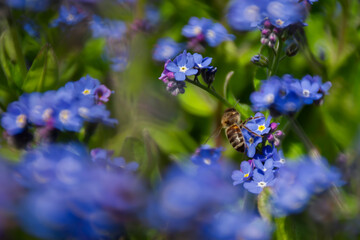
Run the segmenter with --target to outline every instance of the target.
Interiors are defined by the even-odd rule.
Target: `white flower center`
[[[79,115],[84,118],[87,118],[88,116],[89,109],[84,107],[80,107],[78,110]]]
[[[202,31],[202,28],[199,26],[195,26],[193,30],[195,35],[199,35]]]
[[[205,157],[204,162],[206,165],[210,165],[211,164],[211,160],[207,158],[206,159]]]
[[[260,10],[258,6],[254,5],[251,5],[244,9],[243,15],[248,21],[253,22],[257,20],[260,16],[259,14],[259,10]]]
[[[266,182],[262,181],[260,182],[258,182],[258,186],[262,188],[264,188],[266,186]]]
[[[62,110],[59,114],[59,118],[62,123],[67,123],[71,113],[70,112],[69,110]]]
[[[285,164],[285,159],[281,159],[278,161],[282,164]]]
[[[185,72],[189,69],[185,66],[182,66],[181,68],[180,66],[180,72],[186,73]]]
[[[71,21],[75,19],[73,18],[75,18],[73,14],[69,14],[66,19],[68,20],[66,21]]]
[[[310,91],[306,89],[303,90],[303,94],[305,97],[309,97],[310,95]]]
[[[265,96],[265,100],[268,104],[272,104],[274,101],[274,95],[272,94],[268,94]]]
[[[208,30],[206,34],[208,38],[214,38],[216,34],[215,33],[213,30]]]
[[[165,46],[163,49],[163,55],[165,58],[169,58],[174,54],[174,50],[173,48],[169,46]]]
[[[45,109],[42,115],[42,119],[45,121],[49,120],[51,117],[53,110],[50,108],[46,109]]]

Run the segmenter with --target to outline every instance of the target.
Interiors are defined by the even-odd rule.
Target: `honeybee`
[[[246,123],[251,120],[255,119],[262,118],[262,116],[254,117],[249,118],[244,121],[241,121],[240,114],[233,108],[228,108],[230,109],[226,109],[222,117],[221,122],[222,128],[226,129],[225,130],[225,133],[230,143],[233,147],[236,150],[242,153],[244,153],[246,148],[245,140],[241,129],[245,129],[255,136],[261,137],[261,136],[252,131],[245,126]]]

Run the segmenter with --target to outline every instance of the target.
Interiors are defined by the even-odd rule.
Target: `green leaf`
[[[251,106],[247,105],[248,104],[244,104],[238,103],[240,104],[236,105],[236,108],[241,115],[242,119],[249,118],[250,116],[254,116],[254,112],[252,111]]]
[[[34,61],[27,75],[22,88],[24,92],[32,92],[37,91],[41,92],[56,88],[58,84],[59,77],[57,60],[54,52],[52,48],[49,44],[46,44],[40,51]]]
[[[184,109],[186,111],[192,114],[199,116],[205,116],[205,117],[213,115],[216,109],[217,104],[210,94],[201,89],[197,88],[199,87],[187,86],[185,94],[178,96],[180,103]]]
[[[253,81],[254,88],[257,92],[260,88],[261,82],[262,80],[266,80],[267,78],[267,76],[266,69],[264,68],[257,67]]]

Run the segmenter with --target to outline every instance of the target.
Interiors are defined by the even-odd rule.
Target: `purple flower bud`
[[[261,44],[265,45],[269,43],[269,39],[265,38],[261,38],[260,43],[261,41]]]
[[[272,42],[276,42],[277,38],[276,34],[275,33],[271,33],[269,36],[269,40]]]
[[[263,24],[265,28],[270,28],[272,25],[270,21],[269,20],[265,20]]]
[[[280,146],[280,140],[277,138],[275,138],[274,144],[276,147]]]
[[[268,29],[263,29],[261,32],[262,35],[268,36],[270,34],[270,30]]]
[[[278,124],[274,122],[273,121],[270,125],[271,130],[273,131],[277,129],[278,125]]]
[[[100,85],[100,86],[96,88],[94,93],[96,102],[97,104],[101,104],[109,101],[109,98],[112,92],[110,89],[109,89],[104,85]]]
[[[284,133],[280,130],[279,130],[275,132],[275,136],[280,138],[281,137],[285,136],[284,135]]]
[[[269,142],[273,142],[275,139],[273,135],[271,134],[269,134],[267,138],[267,139]]]

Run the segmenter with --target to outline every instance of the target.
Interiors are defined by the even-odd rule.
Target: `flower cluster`
[[[190,38],[189,44],[189,48],[194,49],[198,49],[195,47],[201,43],[206,42],[209,46],[214,47],[218,45],[224,41],[233,40],[234,36],[228,33],[224,26],[219,23],[213,23],[210,19],[202,18],[200,19],[196,17],[191,17],[187,25],[182,28],[182,33],[185,37]]]
[[[124,234],[123,225],[135,219],[143,203],[144,193],[143,185],[135,175],[125,169],[121,171],[115,171],[99,168],[97,164],[93,164],[83,145],[69,144],[45,145],[26,153],[18,168],[17,178],[28,190],[28,194],[21,201],[19,220],[24,229],[35,236],[44,239],[63,239],[67,238],[82,239],[118,238]]]
[[[304,157],[296,161],[287,162],[286,166],[285,166],[279,170],[277,180],[273,186],[273,190],[271,202],[273,213],[278,216],[281,216],[293,213],[298,213],[304,208],[312,196],[312,195],[320,193],[333,186],[339,185],[343,184],[338,169],[328,166],[326,159],[315,159],[308,157]]]
[[[35,92],[22,95],[19,100],[11,103],[2,117],[1,124],[9,135],[15,135],[23,133],[32,128],[45,128],[49,130],[56,129],[62,131],[72,131],[79,132],[85,122],[103,123],[110,125],[117,123],[115,119],[109,118],[110,113],[103,103],[108,101],[111,94],[111,92],[105,85],[101,85],[97,79],[86,76],[75,82],[69,82],[63,87],[55,91],[48,91],[44,93]]]
[[[253,105],[254,110],[259,111],[269,109],[272,116],[287,115],[291,115],[300,110],[303,105],[312,103],[321,104],[325,95],[327,94],[331,86],[331,82],[322,83],[321,77],[317,76],[311,77],[313,76],[308,75],[299,80],[294,78],[290,75],[284,75],[282,78],[275,76],[263,81],[260,90],[251,94],[250,99]]]
[[[268,20],[274,27],[282,29],[286,28],[289,26],[298,24],[302,25],[306,17],[307,11],[306,6],[302,3],[296,0],[278,0],[274,1],[260,0],[236,0],[231,2],[229,8],[227,18],[230,26],[237,30],[244,31],[253,30],[260,26],[264,23],[264,20]]]
[[[284,166],[285,160],[282,151],[278,151],[274,146],[267,145],[263,149],[261,154],[258,153],[254,155],[253,159],[241,162],[240,170],[233,171],[232,177],[234,185],[243,184],[243,187],[250,192],[255,194],[259,194],[266,187],[272,186],[274,185],[278,170]]]
[[[212,58],[207,57],[203,58],[201,54],[195,53],[193,55],[185,51],[180,54],[172,61],[170,59],[165,63],[164,70],[161,75],[159,79],[163,81],[167,86],[167,91],[171,92],[174,95],[183,94],[185,91],[185,80],[188,79],[188,76],[193,76],[194,74],[197,81],[197,76],[201,74],[203,77],[204,82],[210,86],[214,80],[216,71],[216,67],[210,66]]]

